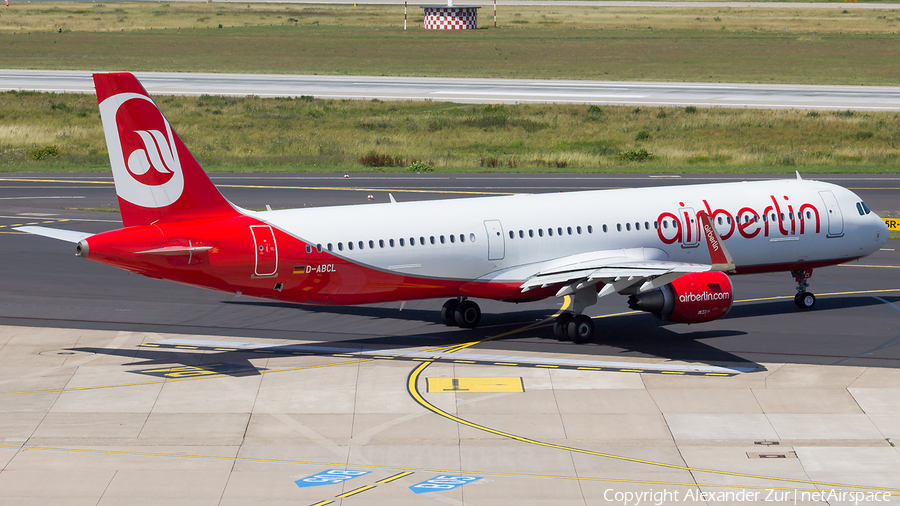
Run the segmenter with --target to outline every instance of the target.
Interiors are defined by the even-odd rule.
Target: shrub
[[[434,168],[430,165],[426,163],[421,161],[416,160],[409,164],[406,170],[409,172],[433,172]]]
[[[52,157],[55,158],[60,156],[61,154],[58,147],[55,145],[48,145],[31,151],[29,154],[29,157],[34,160],[41,160]]]
[[[590,105],[587,110],[588,115],[589,114],[603,114],[604,112],[601,107],[600,107],[596,105]]]
[[[845,111],[839,111],[835,112],[836,117],[837,116],[846,117],[850,117],[854,116],[855,112],[851,110],[847,110]]]
[[[650,135],[649,132],[645,131],[642,130],[636,134],[635,139],[637,141],[641,141],[650,139]]]
[[[402,157],[394,157],[390,155],[370,153],[358,159],[358,161],[361,165],[369,167],[396,167],[405,165]]]
[[[498,166],[499,160],[494,157],[482,157],[480,160],[480,165],[483,167],[494,168]]]
[[[667,113],[665,111],[661,110],[660,110],[657,115],[656,117],[660,119],[663,119],[667,117]]]
[[[873,132],[864,130],[859,130],[855,135],[856,139],[859,140],[866,140],[871,138],[874,136]]]
[[[694,106],[689,106],[685,107],[685,112],[689,114],[693,114],[697,112],[697,108]]]
[[[649,160],[656,156],[642,148],[638,150],[626,150],[619,152],[618,157],[626,161],[633,162],[641,162]]]
[[[818,117],[819,115],[820,114],[816,111],[810,111],[805,115],[808,117]]]

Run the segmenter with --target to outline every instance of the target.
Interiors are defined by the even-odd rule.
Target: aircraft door
[[[502,226],[499,220],[486,220],[484,223],[486,229],[488,240],[488,260],[502,260],[505,256],[505,239],[503,235],[503,231]]]
[[[682,248],[693,248],[699,246],[700,235],[699,222],[692,208],[679,208],[679,221],[681,221],[683,226],[682,231],[682,239],[681,244]]]
[[[277,246],[272,228],[267,225],[251,225],[250,229],[252,233],[254,241],[255,257],[255,266],[254,275],[258,277],[276,276],[277,272],[278,259]]]
[[[842,214],[838,203],[834,195],[831,191],[819,191],[820,195],[824,201],[828,219],[828,232],[827,237],[838,237],[843,235],[843,223]]]

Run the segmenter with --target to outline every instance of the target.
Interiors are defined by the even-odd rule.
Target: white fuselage
[[[377,204],[257,212],[249,214],[293,236],[355,264],[382,271],[419,277],[463,280],[496,279],[498,275],[510,281],[521,281],[535,270],[516,268],[588,252],[648,247],[667,260],[700,263],[710,262],[704,238],[699,233],[696,212],[709,212],[732,257],[738,272],[765,272],[836,263],[865,256],[877,250],[888,238],[887,226],[873,213],[859,214],[857,204],[862,200],[850,191],[834,184],[804,180],[770,181],[694,185]]]

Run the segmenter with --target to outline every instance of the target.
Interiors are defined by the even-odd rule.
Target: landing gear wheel
[[[557,339],[562,341],[569,340],[567,329],[568,324],[574,315],[568,312],[564,312],[557,316],[553,325],[553,331],[554,335]]]
[[[801,309],[807,310],[811,309],[815,306],[816,300],[815,295],[809,292],[805,292],[796,293],[794,300],[796,305]]]
[[[459,304],[459,299],[448,299],[444,304],[441,310],[441,316],[442,320],[446,325],[451,326],[455,326],[457,325],[455,317],[455,313],[456,309]]]
[[[566,327],[567,334],[575,344],[583,344],[591,341],[594,336],[595,330],[593,321],[588,315],[581,315],[573,316]]]
[[[481,315],[481,311],[478,305],[474,302],[468,300],[460,302],[455,309],[454,315],[456,324],[463,328],[475,328],[480,321]]]

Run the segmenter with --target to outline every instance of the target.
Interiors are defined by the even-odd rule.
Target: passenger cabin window
[[[588,233],[591,234],[593,231],[593,227],[590,225],[588,225],[587,228]]]
[[[622,231],[622,227],[621,224],[617,224],[616,227],[617,227],[617,231],[621,232]]]
[[[379,242],[379,246],[380,248],[384,248],[385,246],[385,241],[382,239],[380,239]]]
[[[445,244],[445,236],[441,235],[440,238],[440,242],[441,244]]]
[[[343,245],[340,241],[338,244],[338,250],[341,251],[343,250]]]
[[[352,241],[351,241],[349,242],[348,243],[348,248],[349,250],[353,250],[354,246]],[[340,247],[340,242],[339,244],[339,249]]]
[[[582,230],[581,226],[577,226],[576,229],[577,234],[582,234]]]
[[[557,230],[558,235],[561,236],[563,235],[563,231],[562,227],[558,227]]]
[[[306,247],[306,251],[308,254],[312,253],[312,246],[308,244]]]
[[[524,238],[524,232],[523,230],[519,230],[518,234],[519,238]]]
[[[471,242],[475,242],[476,238],[474,233],[470,233],[469,237],[470,241]]]
[[[374,249],[375,245],[373,240],[369,240],[368,244],[370,249]]]
[[[316,247],[317,250],[320,254],[323,250],[323,248],[321,244],[317,244]]]
[[[399,244],[401,247],[405,246],[405,242],[403,238],[400,238],[399,240]]]
[[[654,221],[653,223],[654,229],[659,229],[659,223],[658,221]]]
[[[630,231],[631,229],[631,225],[630,223],[626,223],[626,231]]]
[[[573,234],[572,227],[567,227],[567,231],[568,235],[572,235]]]
[[[390,247],[394,247],[395,246],[395,242],[394,239],[389,239],[389,245]]]
[[[550,236],[552,237],[554,232],[552,228],[547,228],[548,236]]]
[[[533,238],[534,237],[534,233],[533,229],[529,229],[529,232],[528,230],[529,237]]]
[[[434,236],[430,236],[430,243],[434,245],[436,242],[435,238]]]
[[[541,237],[543,237],[544,233],[543,235],[543,229],[538,229],[538,235]]]
[[[426,244],[424,236],[419,238],[420,244],[420,245],[424,245]]]
[[[602,231],[605,233],[608,232],[608,228],[606,224],[605,223],[602,227]]]

